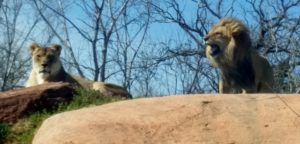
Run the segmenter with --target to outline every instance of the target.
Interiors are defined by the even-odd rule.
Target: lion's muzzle
[[[213,45],[210,45],[210,49],[209,54],[212,56],[218,56],[216,55],[220,54],[221,51],[219,46],[215,44],[211,44]]]
[[[206,48],[209,55],[213,57],[217,56],[221,53],[221,49],[220,46],[216,45],[218,44],[213,44],[206,42]]]
[[[220,46],[218,45],[214,42],[210,40],[210,35],[209,37],[208,35],[204,37],[204,42],[206,46],[207,51],[210,56],[214,57],[220,54],[221,52]]]

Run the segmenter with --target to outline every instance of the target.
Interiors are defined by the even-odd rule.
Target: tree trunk
[[[103,83],[104,82],[106,78],[105,77],[106,66],[107,60],[107,56],[108,42],[108,38],[105,37],[104,40],[104,46],[102,50],[102,61],[101,74],[100,79]]]

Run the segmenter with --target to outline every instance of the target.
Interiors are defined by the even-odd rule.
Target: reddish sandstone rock
[[[300,144],[300,95],[252,94],[254,95],[203,95],[177,96],[139,99],[120,102],[58,114],[44,121],[41,127],[37,132],[33,140],[33,144],[82,144],[86,143],[91,144],[199,144],[203,143],[208,144],[254,144],[258,143],[271,144]]]
[[[23,115],[27,113],[32,112],[39,110],[48,109],[54,106],[56,106],[60,103],[68,101],[72,98],[73,94],[73,90],[70,85],[71,84],[65,83],[47,83],[49,84],[45,84],[31,87],[8,91],[0,93],[0,122],[15,122],[19,117],[20,119]]]

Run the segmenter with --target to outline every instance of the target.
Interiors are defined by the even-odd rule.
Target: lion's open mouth
[[[213,45],[210,45],[211,49],[210,54],[212,56],[218,56],[216,55],[220,54],[221,51],[219,46],[215,44],[211,44]]]

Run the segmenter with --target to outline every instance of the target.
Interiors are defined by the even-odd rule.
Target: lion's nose
[[[205,36],[204,39],[204,41],[207,41],[209,38],[209,36]]]
[[[209,36],[205,36],[203,39],[203,44],[205,45],[209,45],[208,39],[209,41]]]

